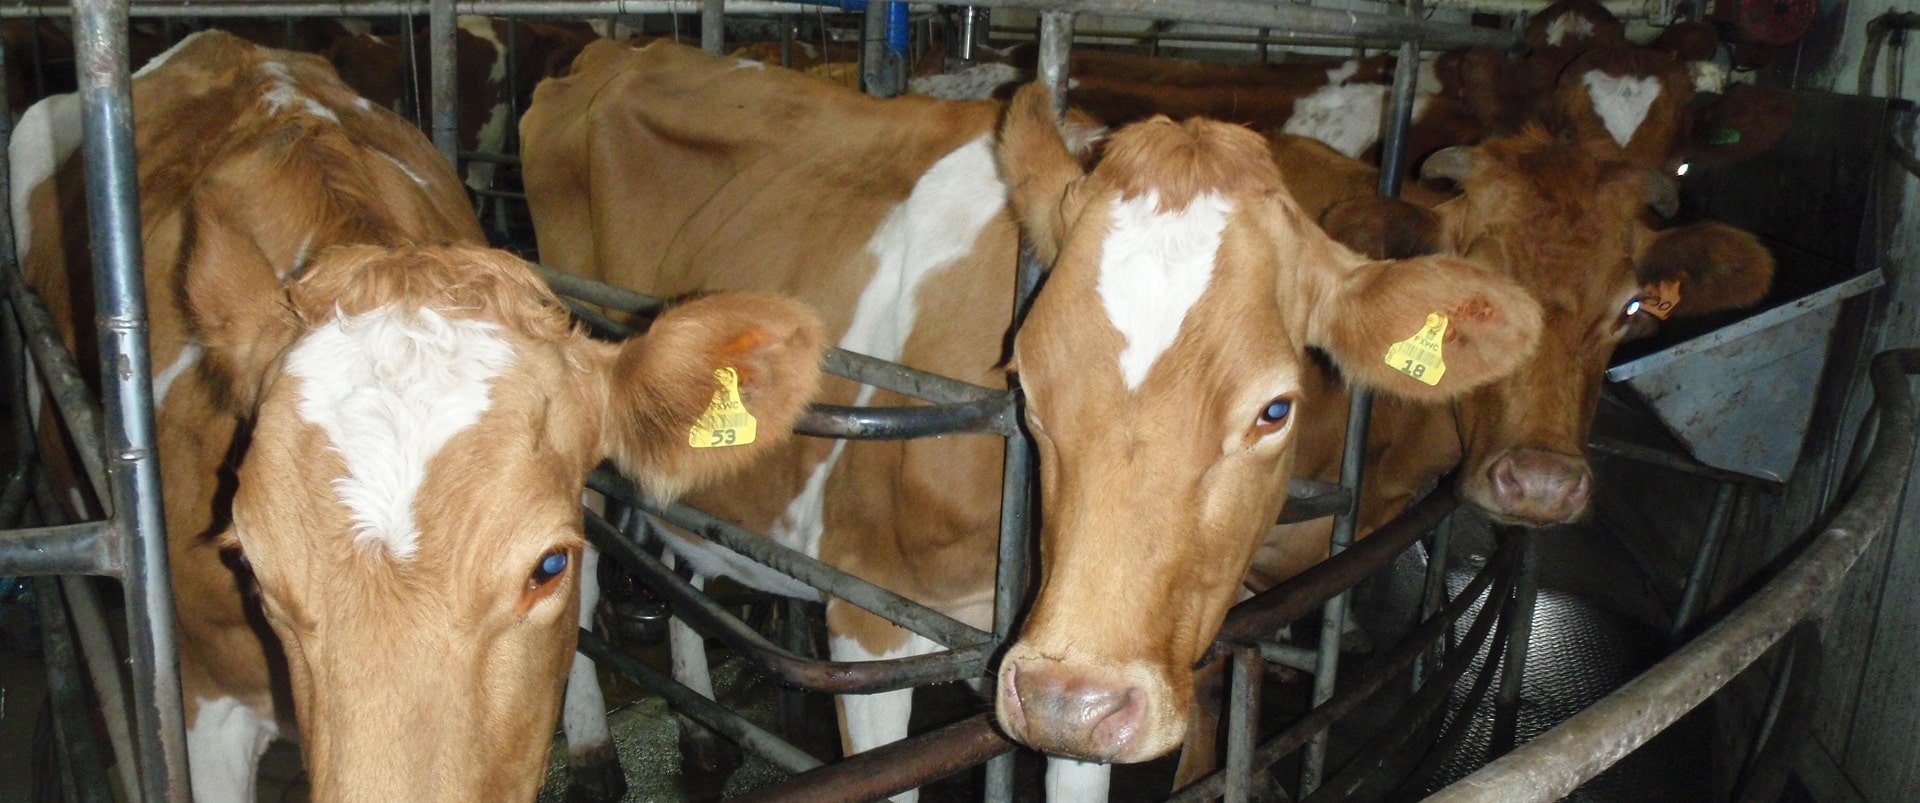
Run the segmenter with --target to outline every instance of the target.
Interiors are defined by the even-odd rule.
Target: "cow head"
[[[1214,638],[1259,540],[1285,500],[1309,345],[1323,350],[1358,382],[1416,398],[1445,399],[1504,375],[1534,347],[1540,312],[1519,288],[1461,260],[1442,257],[1372,263],[1330,240],[1309,221],[1284,189],[1264,140],[1245,128],[1202,119],[1179,123],[1157,117],[1114,134],[1098,166],[1086,173],[1064,146],[1043,88],[1029,86],[1014,97],[1000,131],[998,157],[1013,211],[1050,273],[1013,343],[1014,362],[1027,392],[1026,421],[1038,447],[1041,491],[1041,570],[1036,602],[1000,668],[997,714],[1009,734],[1039,749],[1103,761],[1138,762],[1163,754],[1180,741],[1192,692],[1192,666]],[[1443,316],[1444,370],[1415,369],[1425,380],[1402,373],[1388,355]]]
[[[814,315],[794,303],[765,296],[720,293],[662,314],[646,335],[617,345],[588,339],[572,326],[563,308],[525,264],[503,253],[473,248],[339,247],[322,252],[305,274],[283,289],[250,241],[203,223],[185,289],[213,369],[254,424],[224,540],[241,548],[255,577],[262,609],[284,652],[316,800],[529,800],[536,791],[576,636],[583,475],[602,458],[610,458],[662,500],[730,473],[780,441],[817,387],[820,334]],[[723,396],[757,419],[757,438],[711,449],[689,432]]]
[[[1534,525],[1570,522],[1585,513],[1592,481],[1584,450],[1605,366],[1618,342],[1650,331],[1660,318],[1703,314],[1752,304],[1765,294],[1771,279],[1773,259],[1750,234],[1715,222],[1656,231],[1644,225],[1649,206],[1670,215],[1677,200],[1669,179],[1635,162],[1609,139],[1561,140],[1537,130],[1437,153],[1422,166],[1424,178],[1457,180],[1462,194],[1429,210],[1397,200],[1368,198],[1333,206],[1321,221],[1337,239],[1379,255],[1456,254],[1521,284],[1538,300],[1546,316],[1539,347],[1521,370],[1473,391],[1455,406],[1464,449],[1461,483],[1462,495],[1503,523]]]

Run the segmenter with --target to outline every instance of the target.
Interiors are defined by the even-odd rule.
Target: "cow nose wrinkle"
[[[1516,449],[1505,453],[1488,468],[1488,475],[1500,513],[1513,518],[1539,523],[1564,523],[1576,518],[1586,509],[1592,486],[1592,473],[1586,461],[1576,456],[1546,450]]]
[[[1107,761],[1120,754],[1140,733],[1147,708],[1145,692],[1130,685],[1106,685],[1069,671],[1023,671],[1011,664],[1002,673],[1001,722],[1010,735],[1038,749],[1093,760]]]

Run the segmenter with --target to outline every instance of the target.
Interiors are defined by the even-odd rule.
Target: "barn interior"
[[[986,88],[972,98],[1003,101],[1027,81],[1046,82],[1115,128],[1158,112],[1185,114],[1172,75],[1306,67],[1371,86],[1372,133],[1347,156],[1382,167],[1383,194],[1456,193],[1447,178],[1422,178],[1416,116],[1434,92],[1465,104],[1481,86],[1441,67],[1468,42],[1515,68],[1580,58],[1561,38],[1591,19],[1613,20],[1627,46],[1662,53],[1696,81],[1687,134],[1698,146],[1670,166],[1675,202],[1656,230],[1714,221],[1752,233],[1774,260],[1771,286],[1757,304],[1671,321],[1611,352],[1583,446],[1591,472],[1591,510],[1573,521],[1530,528],[1501,523],[1441,486],[1328,570],[1259,590],[1225,626],[1267,631],[1209,649],[1218,770],[1188,774],[1181,754],[1115,767],[1106,800],[1473,800],[1477,799],[1902,801],[1920,799],[1915,627],[1920,546],[1908,483],[1912,409],[1872,374],[1876,355],[1920,343],[1914,226],[1920,195],[1906,34],[1920,25],[1914,0],[1878,6],[1841,0],[1517,0],[991,3],[991,7],[849,2],[574,0],[219,0],[194,6],[155,0],[74,0],[129,25],[107,64],[134,71],[195,31],[218,27],[264,46],[320,55],[353,90],[417,127],[455,165],[488,243],[539,265],[543,257],[521,172],[521,120],[542,80],[565,75],[587,41],[674,41],[882,97]],[[825,608],[717,577],[697,591],[659,528],[713,535],[723,528],[638,498],[631,484],[597,474],[587,487],[607,494],[597,578],[603,595],[589,629],[621,776],[584,788],[557,722],[540,800],[864,799],[917,787],[925,800],[1048,800],[1047,757],[994,729],[993,669],[918,687],[907,749],[845,768],[833,694],[793,688],[791,678],[829,678]],[[22,328],[29,291],[10,265],[0,332],[0,420],[10,421],[1,456],[0,651],[0,800],[187,799],[182,757],[148,756],[169,720],[114,699],[179,679],[140,663],[144,626],[129,586],[53,560],[52,529],[79,526],[37,457],[34,422],[46,369]],[[13,125],[34,102],[79,89],[88,50],[63,3],[15,0],[0,6],[0,56]],[[1025,443],[1012,401],[972,418],[818,408],[807,435],[879,439],[975,432]],[[610,339],[643,329],[657,300],[547,274],[583,325]],[[1352,502],[1364,478],[1354,458],[1337,482],[1295,482],[1281,521],[1332,519],[1336,543],[1365,516]],[[697,625],[721,714],[685,705],[667,622],[725,615],[730,623]],[[257,800],[308,800],[299,744],[277,740],[261,763]],[[1202,112],[1266,132],[1293,126],[1217,76]],[[784,552],[749,555],[842,598],[882,599]],[[934,381],[904,410],[986,405]],[[76,354],[81,378],[97,397],[114,379],[91,353]],[[1098,70],[1119,64],[1156,73],[1124,92]],[[1038,535],[1004,571],[1019,602]],[[844,357],[842,375],[881,385],[882,370]],[[1017,615],[994,615],[995,650],[1019,628]]]

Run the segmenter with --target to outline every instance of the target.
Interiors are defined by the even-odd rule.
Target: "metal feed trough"
[[[100,334],[104,405],[95,409],[45,310],[12,263],[11,232],[0,222],[8,350],[25,348],[82,454],[86,476],[112,513],[103,521],[55,527],[44,521],[0,533],[0,574],[113,576],[126,585],[133,705],[120,699],[114,656],[87,583],[68,578],[64,597],[44,582],[42,607],[60,763],[69,789],[88,801],[113,799],[102,769],[114,755],[131,799],[185,801],[188,785],[154,441],[129,101],[126,26],[129,11],[164,16],[343,16],[426,13],[432,18],[433,134],[452,159],[452,34],[455,13],[564,16],[690,11],[693,5],[636,0],[286,3],[215,0],[184,4],[74,0]],[[800,427],[811,435],[854,438],[903,438],[963,431],[1008,437],[994,631],[985,633],[686,506],[647,508],[616,475],[595,473],[593,486],[646,512],[617,526],[590,517],[588,534],[610,555],[674,603],[676,613],[781,681],[822,691],[860,693],[984,675],[991,655],[1011,636],[1026,583],[1032,450],[1020,432],[1017,392],[978,387],[847,352],[827,357],[828,371],[933,403],[930,407],[816,409]],[[1430,551],[1443,556],[1453,495],[1444,488],[1350,549],[1369,399],[1359,395],[1340,488],[1298,483],[1284,516],[1295,519],[1339,513],[1334,558],[1230,611],[1216,652],[1231,661],[1226,766],[1175,794],[1175,799],[1246,799],[1254,773],[1305,747],[1300,793],[1320,798],[1347,796],[1422,730],[1482,646],[1524,656],[1531,602],[1530,535],[1508,540],[1463,592],[1448,600],[1436,575],[1445,558],[1431,560],[1422,624],[1334,693],[1345,592],[1431,532]],[[1684,680],[1660,684],[1661,697],[1632,697],[1629,723],[1604,702],[1590,714],[1603,720],[1566,739],[1551,733],[1466,781],[1479,789],[1552,770],[1552,789],[1570,789],[1617,758],[1618,750],[1694,706],[1718,685],[1688,673],[1699,663],[1743,667],[1808,611],[1885,523],[1913,443],[1912,414],[1901,373],[1920,370],[1920,358],[1904,353],[1876,364],[1882,426],[1862,489],[1821,543],[1775,581],[1787,590],[1751,601],[1677,657]],[[658,520],[680,526],[947,646],[946,653],[853,665],[820,661],[775,645],[673,574],[646,547]],[[680,712],[800,775],[760,797],[870,798],[900,791],[985,760],[988,800],[1012,799],[1011,744],[982,716],[827,766],[779,738],[583,632],[581,651],[660,694]],[[1064,0],[1037,3],[990,0],[977,5],[1035,7],[1042,15],[1040,76],[1063,101],[1074,12],[1272,28],[1275,39],[1341,37],[1401,40],[1381,191],[1396,192],[1420,46],[1509,45],[1508,33],[1430,23],[1419,18],[1232,0]],[[1313,658],[1315,708],[1279,733],[1257,738],[1261,663],[1282,627],[1324,606],[1322,651]],[[1411,667],[1425,682],[1376,740],[1336,772],[1323,773],[1326,728]],[[635,312],[659,309],[657,299],[550,273],[557,291],[592,304]],[[13,473],[0,496],[0,525],[15,526],[38,484],[40,515],[54,515],[30,464]],[[787,11],[789,6],[701,2],[705,47],[718,51],[723,10]],[[1474,685],[1485,695],[1499,671],[1501,700],[1516,705],[1520,661],[1488,662]],[[1493,596],[1456,647],[1435,662],[1431,649],[1489,588]],[[60,13],[63,6],[35,3],[0,7],[0,17]],[[1021,264],[1018,305],[1033,291],[1041,266]],[[112,746],[98,743],[89,708],[106,712]],[[867,9],[870,33],[886,23],[878,3]],[[98,706],[86,700],[83,667],[90,668]],[[582,305],[581,316],[606,329],[613,324]],[[114,712],[130,710],[133,723],[114,730]],[[1613,750],[1590,749],[1580,738],[1603,738]],[[20,425],[13,434],[30,451],[32,432]],[[1573,747],[1547,751],[1540,744],[1571,741]]]

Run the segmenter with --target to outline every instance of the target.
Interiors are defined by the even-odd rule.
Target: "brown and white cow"
[[[716,479],[776,447],[818,384],[818,320],[803,306],[766,296],[717,294],[668,311],[645,337],[619,344],[588,340],[525,262],[480,246],[480,233],[453,173],[415,128],[347,90],[321,58],[261,48],[219,32],[194,36],[143,69],[132,85],[158,429],[194,797],[202,802],[252,802],[256,760],[273,737],[299,736],[316,800],[529,800],[539,784],[577,630],[582,546],[580,499],[585,472],[605,457],[648,480],[648,491],[663,498]],[[26,272],[61,320],[70,346],[91,347],[81,164],[71,158],[78,109],[68,96],[36,105],[12,140],[14,212]],[[691,449],[688,430],[728,382],[760,425],[760,441],[731,449]]]
[[[1584,449],[1605,367],[1617,344],[1657,326],[1656,317],[1700,315],[1753,304],[1768,290],[1774,261],[1763,246],[1745,232],[1712,221],[1658,231],[1646,226],[1648,208],[1673,204],[1671,180],[1637,162],[1607,135],[1581,140],[1537,129],[1435,154],[1422,169],[1427,178],[1457,182],[1461,193],[1450,198],[1421,191],[1410,201],[1375,197],[1376,171],[1303,139],[1276,135],[1273,152],[1291,186],[1331,235],[1375,256],[1457,255],[1519,284],[1541,304],[1545,321],[1538,347],[1517,372],[1483,386],[1445,406],[1387,401],[1375,408],[1361,529],[1364,534],[1400,512],[1415,494],[1458,465],[1462,496],[1502,523],[1541,525],[1573,521],[1585,513],[1592,480]],[[1255,582],[1284,580],[1325,556],[1324,522],[1278,527],[1255,565]],[[1301,472],[1329,479],[1337,475],[1344,430],[1331,425],[1302,440]],[[1319,370],[1311,378],[1313,404],[1332,404],[1316,421],[1342,419],[1346,395],[1337,377]]]
[[[1040,456],[1041,564],[1037,602],[1000,668],[998,718],[1012,736],[1050,752],[1103,762],[1144,761],[1171,750],[1182,736],[1195,662],[1216,632],[1257,543],[1283,501],[1299,432],[1309,345],[1326,351],[1358,382],[1437,403],[1498,378],[1533,349],[1540,311],[1517,287],[1451,257],[1371,262],[1327,238],[1288,196],[1262,139],[1244,128],[1211,121],[1149,120],[1114,133],[1091,172],[1072,156],[1041,89],[1024,90],[1005,111],[993,103],[871,98],[776,68],[752,69],[662,41],[640,50],[591,45],[568,77],[543,83],[522,125],[526,179],[544,259],[551,265],[660,295],[727,289],[782,290],[815,305],[839,346],[982,384],[1001,387],[1018,370]],[[694,499],[780,541],[981,627],[990,621],[1003,444],[991,437],[951,437],[903,442],[797,442],[741,480]],[[855,661],[923,654],[938,647],[853,608],[829,601],[832,657]],[[911,691],[840,699],[845,747],[856,752],[905,736]],[[1432,313],[1448,316],[1445,378],[1431,387],[1388,366],[1388,346],[1420,332]],[[681,533],[669,545],[701,575],[730,574],[769,590],[808,596],[810,591]],[[1016,245],[1023,230],[1052,270],[1009,348]],[[892,394],[835,381],[824,394],[832,403],[906,404]],[[1058,762],[1048,785],[1061,792],[1075,774]]]

